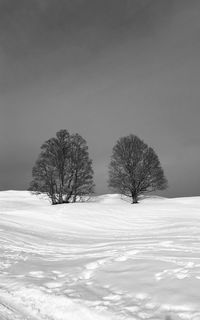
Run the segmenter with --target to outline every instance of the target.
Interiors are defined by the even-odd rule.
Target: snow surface
[[[144,199],[138,205],[132,205],[128,202],[123,200],[117,195],[108,195],[96,197],[91,202],[51,206],[47,200],[38,198],[25,191],[2,191],[0,197],[0,320],[102,320],[167,319],[200,320],[200,197],[188,198],[167,199],[156,197]]]

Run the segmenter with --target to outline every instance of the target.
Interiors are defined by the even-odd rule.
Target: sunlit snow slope
[[[37,198],[28,192],[16,191],[5,191],[0,193],[0,320],[76,320],[169,319],[185,319],[200,320],[200,197],[188,198],[166,199],[154,197],[142,200],[140,204],[134,205],[120,199],[119,195],[107,195],[98,197],[90,202],[52,206],[46,200]]]

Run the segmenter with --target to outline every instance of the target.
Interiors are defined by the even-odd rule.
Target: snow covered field
[[[132,205],[120,199],[119,195],[110,195],[100,196],[90,203],[82,203],[51,206],[48,201],[36,197],[25,191],[2,191],[0,197],[0,320],[85,320],[184,319],[200,320],[200,197],[188,198],[166,199],[156,197],[143,200],[139,205]]]

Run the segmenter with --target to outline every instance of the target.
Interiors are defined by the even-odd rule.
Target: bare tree
[[[109,168],[109,186],[113,189],[122,194],[132,198],[132,203],[138,203],[138,196],[146,192],[149,192],[157,190],[164,190],[167,186],[167,181],[166,179],[158,157],[153,149],[146,144],[135,135],[128,135],[130,136],[123,137],[119,139],[114,147]]]
[[[56,137],[48,140],[41,146],[41,152],[32,171],[33,180],[30,185],[29,189],[37,194],[46,193],[51,200],[52,204],[58,204],[62,203],[75,202],[82,197],[94,193],[94,188],[93,177],[92,162],[89,157],[88,149],[86,141],[78,134],[70,135],[67,130],[61,130],[56,133]]]
[[[77,197],[82,199],[84,197],[93,193],[94,186],[93,181],[93,177],[92,162],[89,158],[88,149],[88,147],[85,140],[78,134],[75,134],[71,136],[71,173],[72,181],[71,185],[73,197],[73,202],[75,202],[77,198]]]

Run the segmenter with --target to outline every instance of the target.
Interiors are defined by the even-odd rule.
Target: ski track
[[[54,206],[50,206],[46,200],[36,198],[27,192],[13,192],[0,192],[0,320],[7,320],[84,320],[113,319],[117,320],[142,319],[167,319],[200,320],[200,198],[188,199],[148,199],[136,206],[132,206],[113,195],[100,197],[93,203]]]

